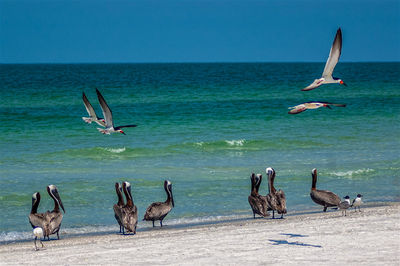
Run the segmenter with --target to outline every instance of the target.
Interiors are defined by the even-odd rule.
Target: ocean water
[[[61,235],[118,231],[118,227],[111,207],[117,202],[113,183],[128,180],[132,185],[132,192],[141,219],[150,202],[166,200],[163,183],[166,178],[173,183],[175,207],[163,222],[166,226],[251,217],[252,213],[247,200],[250,190],[250,176],[252,172],[265,174],[265,167],[273,167],[276,171],[275,187],[285,190],[288,211],[321,209],[312,202],[309,196],[312,169],[317,167],[319,175],[317,187],[333,191],[342,197],[348,195],[352,198],[360,192],[366,202],[395,201],[400,200],[400,63],[338,63],[334,73],[348,83],[348,88],[337,84],[326,85],[309,92],[299,91],[321,75],[324,63],[261,63],[225,64],[67,64],[0,65],[0,150],[0,242],[30,238],[31,227],[28,221],[32,194],[38,190],[42,196],[39,213],[53,208],[53,202],[46,192],[46,185],[56,184],[66,210],[61,231]],[[138,127],[125,129],[126,134],[101,135],[94,124],[86,125],[80,117],[87,116],[81,97],[83,90],[99,115],[102,116],[94,88],[100,89],[113,112],[115,125],[135,123]],[[287,108],[307,101],[325,101],[348,104],[345,108],[310,110],[297,115],[287,115]],[[139,221],[140,230],[150,227],[152,223]],[[265,178],[260,190],[262,194],[267,194]]]

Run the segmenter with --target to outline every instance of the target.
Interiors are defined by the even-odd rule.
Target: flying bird
[[[288,109],[292,109],[287,113],[292,114],[297,114],[307,110],[308,109],[316,109],[322,107],[326,107],[330,109],[333,109],[329,106],[344,107],[347,105],[345,104],[339,104],[324,102],[307,102],[293,107],[289,107]]]
[[[129,125],[114,127],[114,125],[112,117],[112,112],[108,105],[107,104],[104,98],[101,94],[97,88],[96,91],[98,98],[105,120],[105,128],[97,128],[101,133],[109,135],[112,133],[118,132],[123,134],[126,135],[121,129],[121,128],[130,127],[135,127],[138,125]]]
[[[337,31],[336,35],[331,48],[330,53],[323,72],[321,78],[313,80],[315,81],[301,91],[308,91],[316,88],[324,84],[337,83],[347,86],[343,81],[342,79],[333,77],[332,74],[335,67],[338,62],[339,58],[341,54],[342,42],[342,33],[340,27]]]
[[[104,118],[99,118],[96,114],[94,109],[87,98],[84,92],[82,94],[82,98],[86,109],[89,115],[89,117],[82,117],[82,118],[86,123],[91,124],[92,122],[96,122],[99,125],[103,127],[105,127],[106,126]]]

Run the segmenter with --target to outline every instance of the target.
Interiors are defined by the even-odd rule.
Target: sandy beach
[[[133,264],[137,265],[150,264],[162,265],[217,264],[253,265],[258,264],[289,264],[304,265],[314,262],[329,264],[400,265],[400,203],[391,203],[384,206],[363,208],[361,212],[348,211],[347,217],[342,217],[340,211],[294,215],[289,215],[284,219],[258,219],[208,225],[195,226],[187,228],[170,228],[166,227],[138,233],[136,236],[110,235],[84,236],[43,242],[46,248],[35,252],[33,241],[8,244],[0,246],[0,265],[27,264],[33,265],[50,264],[72,265],[79,264]]]

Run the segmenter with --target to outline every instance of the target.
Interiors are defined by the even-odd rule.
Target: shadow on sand
[[[283,244],[292,245],[300,246],[311,247],[315,247],[322,248],[322,246],[318,245],[316,245],[308,244],[296,241],[294,242],[289,242],[286,240],[271,240],[271,239],[268,241],[272,242],[272,245],[285,245]]]

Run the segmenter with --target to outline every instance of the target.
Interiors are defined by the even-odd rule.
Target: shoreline
[[[317,261],[327,264],[355,263],[368,264],[400,263],[400,243],[398,236],[400,229],[400,202],[388,202],[386,203],[369,203],[362,207],[362,212],[356,212],[352,209],[347,212],[347,216],[341,217],[341,211],[298,213],[291,213],[284,219],[246,219],[181,227],[158,227],[140,231],[135,235],[121,235],[115,233],[65,237],[59,240],[43,241],[45,249],[34,251],[33,239],[0,245],[0,264],[37,264],[42,263],[73,264],[120,264],[128,262],[135,264],[151,263],[156,264],[245,264],[262,263],[307,264]]]
[[[175,219],[169,220],[172,224],[165,223],[162,229],[166,230],[183,229],[201,226],[211,226],[221,224],[225,224],[250,221],[254,220],[251,213],[248,215],[228,216],[199,217],[201,221],[179,223]],[[60,240],[74,238],[88,237],[97,236],[118,235],[118,229],[117,224],[113,225],[100,225],[92,227],[94,228],[110,228],[105,230],[89,232],[76,233],[64,232],[66,231],[91,227],[90,225],[81,227],[60,229]],[[316,205],[313,208],[291,211],[283,216],[286,217],[308,215],[316,214],[321,212],[321,208]],[[363,204],[363,208],[381,207],[393,204],[400,204],[400,201],[388,201],[384,202],[368,202]],[[4,245],[16,244],[26,242],[30,242],[34,238],[26,238],[24,239],[16,239],[0,241],[0,247]],[[156,229],[150,226],[146,226],[137,228],[138,234]],[[32,236],[32,230],[28,231],[18,232],[16,233],[23,233]],[[256,215],[256,219],[269,219],[273,216],[272,215],[265,218]],[[51,241],[57,241],[55,234],[50,236]],[[327,213],[336,211],[336,210],[328,207]],[[156,228],[160,226],[156,223]],[[277,217],[281,217],[277,213]],[[115,227],[114,231],[111,227]],[[13,232],[7,232],[8,234]],[[222,217],[222,219],[217,218]]]

